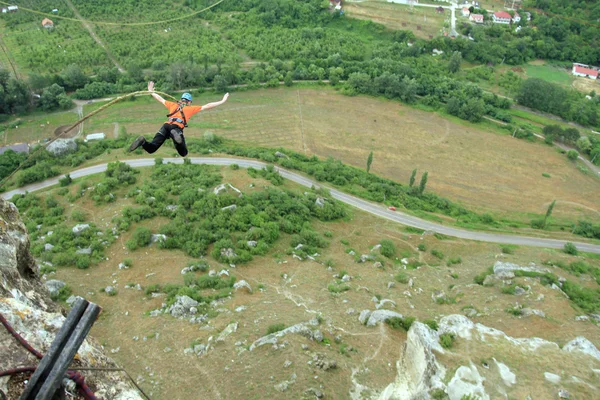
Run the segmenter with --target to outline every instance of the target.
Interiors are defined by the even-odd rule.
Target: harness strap
[[[169,118],[170,121],[175,121],[181,123],[186,127],[188,126],[187,124],[187,120],[185,115],[183,112],[183,107],[179,104],[177,109],[173,112],[167,115],[167,117],[171,117],[178,112],[180,112],[182,119],[176,118]]]

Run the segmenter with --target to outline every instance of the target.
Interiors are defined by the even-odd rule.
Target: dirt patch
[[[522,73],[524,72],[524,69],[521,67],[512,67],[511,69],[513,72]]]
[[[77,134],[77,129],[75,128],[70,131],[66,133],[65,132],[73,125],[62,125],[55,129],[54,134],[55,137],[66,138],[72,138],[76,136]]]
[[[595,80],[588,78],[580,77],[576,77],[572,84],[575,89],[582,93],[586,94],[586,95],[593,91],[600,92],[600,85],[597,80]]]

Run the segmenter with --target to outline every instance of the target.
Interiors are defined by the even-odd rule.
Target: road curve
[[[495,243],[562,249],[566,241],[560,240],[528,237],[522,236],[488,233],[464,230],[430,222],[396,211],[391,211],[381,204],[373,203],[345,193],[312,180],[301,175],[282,168],[276,167],[280,174],[285,178],[306,187],[322,187],[327,188],[335,199],[364,211],[385,219],[405,225],[454,237],[471,240]],[[188,157],[193,164],[224,165],[237,164],[243,168],[253,167],[259,169],[265,167],[266,163],[253,160],[226,158]],[[3,193],[2,197],[7,200],[18,194],[40,190],[58,184],[59,179],[65,175]],[[73,171],[69,174],[73,179],[104,172],[107,168],[107,164],[102,164]],[[135,168],[152,166],[156,163],[154,158],[124,160],[121,161]],[[575,242],[576,247],[581,251],[600,254],[600,245],[596,245],[587,243]],[[163,158],[164,162],[168,163],[183,164],[183,158]]]

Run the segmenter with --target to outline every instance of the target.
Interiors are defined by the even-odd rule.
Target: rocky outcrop
[[[14,329],[33,347],[43,354],[47,352],[56,334],[64,322],[65,316],[60,307],[50,299],[48,290],[41,282],[37,274],[37,269],[35,261],[29,252],[30,243],[26,228],[21,220],[17,209],[13,204],[0,198],[0,312]],[[88,384],[94,388],[98,398],[122,399],[142,399],[135,388],[117,372],[111,373],[103,372],[97,375],[86,371],[84,375]],[[37,359],[31,355],[0,325],[0,371],[26,365],[37,365]],[[78,350],[78,357],[83,366],[96,367],[116,367],[113,361],[105,355],[101,347],[89,335]],[[11,378],[4,377],[0,379],[0,391],[5,392]]]
[[[78,146],[74,139],[64,139],[60,138],[55,140],[46,147],[46,150],[55,156],[62,156],[71,152],[76,151]]]

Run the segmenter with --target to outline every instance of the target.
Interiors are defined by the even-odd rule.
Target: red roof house
[[[572,74],[577,76],[588,77],[592,79],[597,79],[599,74],[597,69],[593,69],[586,65],[582,64],[574,63],[573,65]]]

